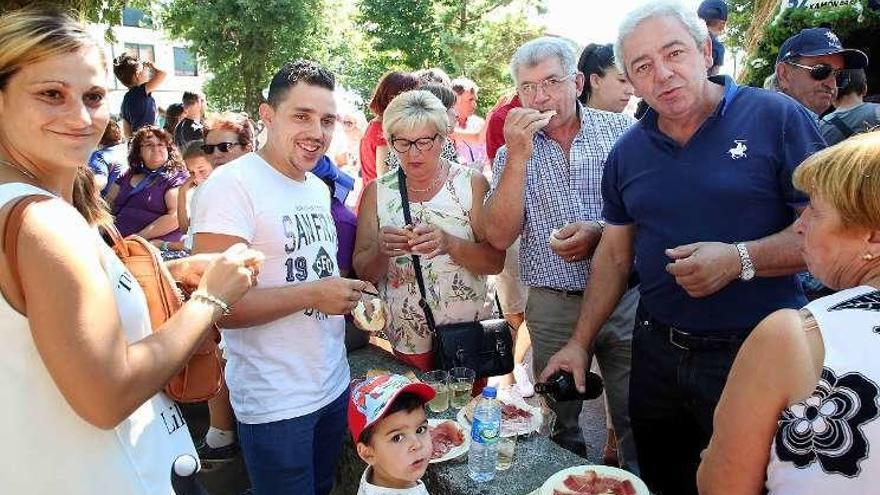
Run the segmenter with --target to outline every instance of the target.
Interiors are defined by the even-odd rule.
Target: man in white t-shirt
[[[267,128],[267,143],[260,151],[247,154],[216,170],[204,184],[192,220],[195,252],[218,252],[243,241],[266,255],[256,286],[221,323],[227,348],[226,376],[232,404],[238,420],[239,439],[255,494],[330,493],[344,432],[350,375],[345,353],[343,315],[351,311],[361,297],[365,282],[340,278],[336,262],[337,236],[330,210],[330,196],[327,187],[310,172],[329,145],[336,120],[333,74],[311,61],[296,61],[281,68],[270,83],[268,102],[261,105],[259,113]]]

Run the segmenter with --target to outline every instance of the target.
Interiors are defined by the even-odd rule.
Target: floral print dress
[[[488,291],[487,276],[473,274],[454,262],[448,254],[420,260],[427,292],[427,299],[438,325],[482,320],[490,317],[492,308]],[[403,354],[423,354],[431,351],[432,341],[424,314],[419,305],[420,295],[413,268],[412,259],[409,254],[390,258],[386,277],[379,281],[378,289],[388,311],[385,333],[395,350]],[[475,171],[443,160],[449,167],[448,177],[439,192],[427,202],[410,202],[410,209],[413,222],[434,224],[450,234],[471,241],[475,239],[469,216],[473,200],[471,179]],[[380,177],[377,182],[377,208],[379,227],[389,226],[406,227],[398,184],[396,169]]]

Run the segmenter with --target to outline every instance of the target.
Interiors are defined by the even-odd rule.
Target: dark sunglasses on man
[[[208,155],[212,155],[216,149],[223,153],[228,153],[234,146],[239,145],[243,145],[242,143],[224,142],[214,144],[204,144],[201,148],[204,153]]]
[[[849,76],[846,69],[836,69],[829,64],[821,63],[811,66],[801,64],[791,61],[786,61],[787,64],[807,71],[812,79],[818,81],[823,81],[833,75],[836,79],[838,88],[844,86],[848,81]]]

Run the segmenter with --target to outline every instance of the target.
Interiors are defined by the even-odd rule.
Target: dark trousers
[[[630,381],[630,417],[642,477],[654,494],[661,495],[697,495],[696,474],[702,450],[707,447],[713,428],[713,414],[734,359],[748,331],[739,331],[715,337],[697,337],[690,333],[684,333],[656,321],[639,305],[634,331],[632,365]]]
[[[238,424],[239,439],[254,495],[312,494],[328,495],[333,487],[335,468],[340,455],[343,437],[347,430],[347,407],[349,394],[348,389],[336,399],[317,411],[301,417],[263,424]]]

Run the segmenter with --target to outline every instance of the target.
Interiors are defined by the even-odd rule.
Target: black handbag
[[[428,327],[432,334],[432,352],[435,362],[435,369],[448,370],[455,367],[465,367],[475,370],[477,378],[502,375],[512,372],[514,366],[513,355],[513,344],[510,325],[502,318],[437,326],[431,309],[426,299],[426,291],[420,261],[420,256],[412,254],[415,275],[420,294],[419,306],[423,310]],[[404,218],[408,225],[413,225],[406,186],[406,178],[401,166],[398,170],[399,191],[401,196]],[[501,314],[500,305],[496,296],[496,303]]]

